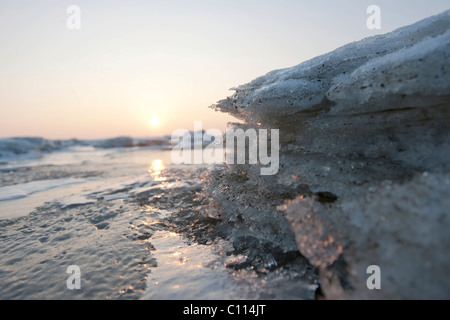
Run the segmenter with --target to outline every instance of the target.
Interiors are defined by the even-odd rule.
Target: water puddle
[[[219,258],[209,246],[190,243],[180,235],[169,231],[159,231],[152,236],[151,243],[155,249],[153,255],[157,262],[157,267],[152,269],[147,279],[147,288],[142,299],[158,300],[163,299],[175,299],[179,300],[192,299],[200,300],[215,299],[231,299],[236,298],[233,286],[230,284],[229,273],[221,262]]]

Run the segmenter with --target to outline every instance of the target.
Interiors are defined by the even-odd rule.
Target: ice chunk
[[[226,112],[252,123],[261,122],[269,124],[283,116],[305,111],[328,110],[331,105],[344,99],[358,101],[362,94],[365,99],[377,96],[377,100],[383,100],[389,93],[397,93],[401,99],[404,94],[450,95],[450,86],[448,66],[450,17],[450,10],[407,27],[402,28],[385,35],[379,35],[346,45],[331,52],[290,68],[273,71],[249,83],[235,88],[236,93],[212,106],[213,109]],[[371,88],[360,93],[362,87]]]

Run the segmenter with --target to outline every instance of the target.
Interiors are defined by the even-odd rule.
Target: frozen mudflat
[[[2,165],[0,177],[3,201],[0,201],[0,298],[5,299],[260,299],[314,299],[317,286],[316,271],[298,256],[278,268],[264,269],[251,263],[246,263],[245,242],[240,243],[239,251],[228,239],[209,232],[219,222],[214,219],[203,218],[197,213],[207,208],[201,177],[209,168],[199,166],[175,166],[170,164],[170,151],[135,149],[124,149],[63,151],[45,155],[37,159],[10,160]],[[81,269],[81,290],[67,290],[67,266],[76,265]]]

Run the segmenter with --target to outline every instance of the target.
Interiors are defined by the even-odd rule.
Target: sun
[[[150,124],[155,127],[159,125],[160,121],[161,120],[157,117],[154,117],[150,118]]]

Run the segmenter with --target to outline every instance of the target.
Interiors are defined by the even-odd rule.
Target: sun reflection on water
[[[166,168],[162,160],[157,159],[157,160],[152,161],[152,162],[148,171],[154,180],[157,181],[161,182],[166,180],[167,178],[163,176],[162,175],[162,171]]]

